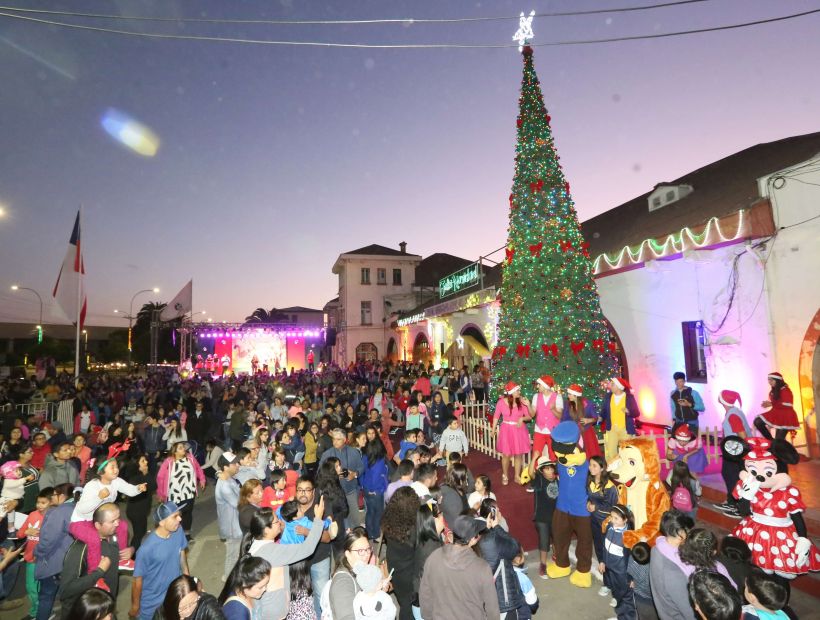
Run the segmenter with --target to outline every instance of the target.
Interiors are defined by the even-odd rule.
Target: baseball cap
[[[180,511],[179,507],[172,501],[166,501],[155,508],[153,515],[155,523],[159,523],[165,519]]]
[[[467,515],[459,515],[456,519],[454,524],[452,530],[456,537],[465,542],[469,541],[481,532],[486,529],[486,522],[480,519],[476,519]]]
[[[221,471],[225,466],[232,464],[236,459],[236,455],[231,452],[225,452],[219,456],[218,461],[218,466]]]

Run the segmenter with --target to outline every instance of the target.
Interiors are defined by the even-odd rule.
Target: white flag
[[[192,280],[190,280],[170,302],[166,306],[160,314],[160,321],[170,321],[191,312],[192,308]]]

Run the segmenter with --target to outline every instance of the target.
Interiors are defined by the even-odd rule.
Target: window
[[[661,206],[661,201],[660,197],[655,197],[654,199],[653,197],[652,204],[653,208],[656,208]]]
[[[362,362],[376,361],[378,358],[378,351],[376,346],[372,343],[360,343],[356,348],[356,360]]]
[[[387,281],[386,276],[386,269],[384,268],[378,268],[377,271],[377,284],[382,285],[386,285]]]
[[[665,195],[665,199],[666,201],[670,201],[674,200],[675,196],[675,194],[674,190],[669,190],[671,191],[667,191]]]
[[[402,273],[400,268],[394,268],[392,271],[392,281],[393,285],[402,285],[402,276],[401,278]]]
[[[682,322],[682,330],[684,353],[685,368],[688,381],[703,383],[707,382],[707,372],[705,351],[706,341],[705,330],[702,321]]]
[[[372,325],[372,308],[371,301],[361,301],[361,325]]]
[[[365,285],[369,285],[370,283],[370,269],[368,268],[361,268],[361,284]]]

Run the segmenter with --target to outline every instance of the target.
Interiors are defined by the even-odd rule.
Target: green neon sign
[[[474,263],[439,280],[439,288],[440,298],[446,297],[478,283],[480,279],[479,263]]]

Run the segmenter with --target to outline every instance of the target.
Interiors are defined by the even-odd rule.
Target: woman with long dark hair
[[[607,469],[607,463],[602,455],[589,457],[589,469],[586,482],[587,492],[587,509],[590,513],[593,545],[598,563],[603,562],[604,554],[604,535],[602,529],[602,524],[609,516],[612,506],[618,503],[618,494],[617,487],[610,478]],[[601,591],[606,587],[607,586],[602,586]]]
[[[252,515],[248,534],[243,538],[242,552],[264,559],[272,566],[273,586],[266,591],[259,602],[260,618],[283,618],[288,612],[288,593],[293,593],[293,586],[290,582],[291,573],[288,567],[313,555],[322,535],[325,510],[324,497],[320,499],[313,507],[314,517],[309,534],[304,542],[296,544],[277,544],[276,540],[283,530],[284,524],[276,516],[271,508],[261,508]]]
[[[221,605],[226,620],[254,620],[261,617],[256,608],[257,602],[265,592],[270,578],[271,566],[268,561],[260,557],[245,555],[240,558],[228,577],[218,600]]]
[[[448,526],[452,527],[456,518],[465,510],[469,507],[467,501],[467,492],[468,486],[466,466],[461,463],[455,463],[447,472],[444,482],[441,486],[441,508]]]
[[[780,372],[773,372],[767,376],[770,387],[769,399],[761,403],[761,407],[769,409],[754,419],[754,425],[764,438],[772,439],[771,429],[775,429],[775,439],[785,439],[790,432],[798,430],[800,426],[797,414],[794,408],[794,400],[792,392]]]
[[[412,602],[413,614],[415,618],[420,618],[420,603],[418,597],[419,589],[424,570],[424,565],[431,554],[437,549],[444,545],[443,534],[445,527],[444,516],[435,502],[421,505],[417,513],[415,532],[415,545],[413,565],[413,590],[414,594]]]
[[[287,614],[287,620],[316,620],[316,615],[312,596],[313,592],[310,576],[310,565],[306,559],[301,561],[291,564],[289,568],[290,584],[290,595]]]
[[[345,493],[340,484],[340,476],[342,472],[340,461],[335,457],[329,457],[319,466],[314,486],[324,499],[327,511],[337,523],[342,524],[349,514],[349,508]],[[339,552],[338,547],[342,542],[337,538],[334,551]]]
[[[112,596],[106,591],[96,588],[91,588],[82,594],[74,603],[68,616],[73,620],[114,620],[116,609],[116,605]]]
[[[131,523],[133,532],[131,541],[135,554],[147,532],[148,518],[151,508],[152,496],[156,489],[156,481],[154,477],[149,475],[148,459],[143,453],[129,459],[123,469],[123,478],[129,483],[136,486],[146,484],[146,490],[134,497],[127,497],[126,504],[126,516]]]
[[[384,496],[389,481],[385,447],[380,437],[375,434],[375,429],[370,427],[364,437],[370,437],[364,447],[363,453],[364,473],[360,481],[364,495],[366,510],[366,529],[371,540],[379,539],[380,533],[382,516],[384,512]]]
[[[226,620],[218,600],[212,595],[201,591],[201,583],[194,577],[187,575],[181,575],[172,581],[167,590],[162,604],[154,614],[153,620]]]
[[[157,494],[163,502],[167,500],[173,501],[180,509],[182,520],[182,527],[189,538],[192,525],[194,503],[198,493],[198,489],[204,490],[206,483],[205,474],[191,452],[187,441],[181,441],[172,445],[167,458],[161,464],[157,477]]]
[[[382,530],[387,546],[386,559],[389,570],[393,570],[392,585],[400,608],[399,620],[412,620],[413,616],[411,607],[415,591],[413,583],[417,515],[420,507],[420,500],[414,489],[408,486],[399,488],[392,496],[386,506],[382,521]]]
[[[261,507],[263,496],[263,486],[260,480],[251,478],[245,482],[240,489],[239,504],[238,502],[239,524],[243,535],[248,533],[252,517]]]
[[[360,589],[356,581],[354,570],[357,565],[370,563],[373,553],[367,532],[364,527],[355,527],[344,538],[342,542],[342,550],[327,592],[327,596],[322,592],[321,606],[323,610],[329,609],[336,620],[355,620],[355,614],[353,604],[354,597]]]

